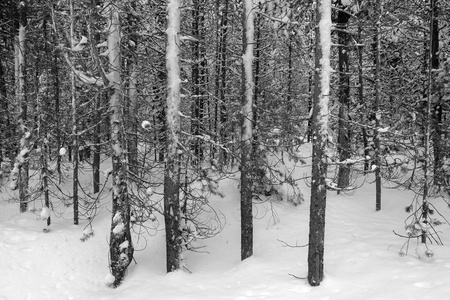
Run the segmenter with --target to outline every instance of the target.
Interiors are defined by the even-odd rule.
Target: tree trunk
[[[29,178],[29,170],[28,157],[30,144],[31,134],[30,130],[27,126],[27,108],[26,85],[26,64],[25,60],[26,50],[26,44],[27,8],[27,1],[19,1],[18,12],[19,19],[18,40],[16,47],[16,67],[17,97],[17,101],[20,109],[18,122],[22,136],[20,143],[19,153],[16,159],[16,163],[18,174],[19,200],[20,202],[20,212],[24,212],[27,211],[29,198],[28,190]]]
[[[79,213],[78,192],[79,178],[78,180],[79,166],[79,158],[78,131],[77,124],[78,120],[77,111],[77,95],[75,81],[75,74],[73,70],[71,73],[71,89],[72,111],[72,138],[73,162],[72,160],[73,168],[73,182],[72,180],[73,187],[72,191],[73,207],[73,221],[76,226],[79,222]],[[70,30],[70,34],[71,44],[74,39],[74,26],[75,18],[74,13],[73,0],[70,0],[70,15],[71,19]]]
[[[216,90],[215,121],[215,130],[221,144],[225,144],[227,137],[227,131],[225,126],[227,121],[227,114],[226,101],[225,97],[227,84],[226,78],[227,72],[227,51],[228,29],[228,20],[229,0],[224,0],[223,7],[221,10],[220,7],[222,1],[218,0],[217,5],[221,17],[218,32],[218,46],[217,53],[216,78],[215,86]],[[219,160],[222,166],[227,164],[227,151],[220,149],[219,156]]]
[[[311,286],[318,286],[322,282],[324,275],[324,245],[325,223],[326,195],[327,157],[325,151],[328,138],[328,105],[330,89],[330,75],[331,71],[330,60],[331,30],[331,0],[321,0],[317,6],[316,17],[317,23],[316,30],[315,81],[312,125],[313,131],[313,152],[310,213],[309,234],[308,261],[308,281]]]
[[[424,144],[423,163],[424,181],[421,214],[421,223],[426,224],[428,223],[429,211],[428,197],[430,186],[429,177],[429,162],[431,135],[432,117],[431,113],[432,107],[432,89],[433,83],[432,70],[440,64],[436,55],[437,53],[433,54],[437,49],[434,39],[439,39],[435,34],[435,26],[437,26],[435,0],[431,0],[430,19],[430,32],[428,49],[429,51],[428,75],[427,101],[425,119]],[[427,229],[422,228],[421,243],[426,243],[428,235]],[[437,170],[435,169],[434,179],[436,180]],[[436,153],[436,148],[440,147],[435,144],[435,155]]]
[[[171,272],[180,269],[182,264],[181,253],[182,251],[181,220],[179,192],[180,184],[180,173],[179,150],[178,145],[180,130],[180,119],[179,115],[180,103],[180,72],[179,57],[180,51],[179,47],[180,43],[179,39],[180,29],[180,0],[170,0],[168,4],[167,48],[166,53],[167,83],[168,90],[166,108],[167,133],[166,138],[167,154],[164,177],[164,210],[166,241],[166,260],[167,272]]]
[[[376,11],[377,17],[375,31],[375,99],[374,107],[375,115],[374,145],[374,163],[376,167],[375,172],[376,194],[376,211],[381,210],[381,164],[380,141],[380,132],[377,130],[380,129],[381,119],[381,113],[380,109],[381,99],[381,61],[380,57],[381,47],[381,27],[382,7],[381,0],[376,0]]]
[[[138,61],[136,51],[138,48],[138,36],[137,34],[138,30],[137,26],[138,20],[132,13],[128,13],[128,19],[127,34],[129,37],[129,46],[127,58],[127,63],[129,80],[128,85],[128,99],[129,103],[128,107],[127,116],[128,121],[127,128],[127,142],[128,154],[129,170],[133,175],[134,177],[137,176],[138,170],[138,122],[137,118],[138,108],[138,95],[137,91],[138,77]],[[136,5],[132,2],[132,10],[136,10]]]
[[[108,20],[108,35],[107,42],[109,53],[108,55],[111,78],[111,83],[113,87],[113,93],[111,97],[109,106],[111,115],[110,120],[111,143],[112,157],[112,189],[113,193],[112,204],[112,216],[110,240],[110,267],[114,280],[111,284],[112,287],[117,287],[123,281],[128,265],[132,262],[134,250],[131,238],[130,225],[130,206],[127,185],[126,146],[123,127],[123,96],[121,85],[121,63],[120,44],[121,40],[119,12],[116,4],[111,1],[106,4],[104,13]]]
[[[338,96],[339,100],[339,113],[338,146],[339,158],[340,162],[344,162],[350,158],[350,136],[349,115],[350,93],[349,55],[350,43],[350,38],[346,31],[347,29],[347,25],[350,15],[345,10],[346,6],[344,6],[339,3],[339,8],[336,27],[337,27],[338,40],[339,80]],[[350,178],[350,169],[348,164],[344,163],[339,165],[338,180],[338,187],[343,189],[349,186]]]
[[[196,40],[193,44],[192,49],[194,62],[192,66],[192,74],[193,94],[194,100],[192,106],[192,118],[193,118],[191,131],[194,136],[191,147],[194,155],[193,162],[195,166],[203,160],[204,152],[202,140],[200,136],[204,134],[204,122],[205,92],[207,76],[206,75],[206,48],[205,41],[204,8],[206,4],[204,0],[194,0],[193,3],[192,19],[193,17],[192,34]]]
[[[254,9],[252,0],[245,0],[243,12],[243,50],[242,85],[241,122],[241,192],[240,190],[241,199],[241,261],[253,255],[253,226],[252,203],[253,194],[252,191],[252,179],[253,153],[252,149],[253,139],[253,99],[254,95],[253,64],[254,34]]]
[[[443,134],[443,104],[440,99],[434,104],[433,123],[434,132],[433,137],[434,161],[434,184],[437,186],[443,185],[444,181],[442,171],[445,152],[444,154],[443,143],[444,139]],[[436,0],[431,0],[431,4],[432,16],[430,20],[430,44],[431,42],[430,51],[431,55],[430,60],[431,60],[430,64],[432,69],[439,69],[439,28],[437,12],[438,12]],[[434,86],[433,77],[431,77],[432,80],[430,88]]]
[[[364,91],[363,68],[363,56],[362,33],[362,29],[361,24],[358,24],[358,39],[359,43],[358,48],[358,99],[361,106],[366,107],[364,103]],[[370,166],[368,158],[369,156],[369,147],[367,131],[365,125],[367,121],[366,112],[367,110],[365,109],[362,115],[362,124],[364,125],[362,128],[362,135],[364,151],[364,170],[365,172],[369,171]]]

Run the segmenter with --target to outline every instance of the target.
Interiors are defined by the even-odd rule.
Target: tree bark
[[[106,4],[104,13],[108,20],[108,34],[107,43],[109,52],[108,56],[113,92],[109,105],[111,115],[110,122],[112,161],[112,189],[113,193],[112,204],[112,216],[110,240],[110,267],[114,280],[110,286],[117,287],[123,280],[128,266],[132,261],[134,250],[131,238],[130,225],[130,207],[127,183],[127,176],[126,153],[126,141],[124,136],[123,105],[123,94],[121,86],[121,58],[120,47],[121,41],[119,13],[116,4],[111,1]]]
[[[443,137],[443,104],[441,99],[438,99],[434,105],[434,111],[432,121],[434,132],[433,136],[434,162],[434,184],[438,186],[442,185],[444,182],[442,168],[444,160]],[[435,70],[439,68],[439,35],[438,10],[436,0],[431,0],[430,3],[432,13],[430,20],[430,52],[431,56],[430,59],[431,68]],[[430,88],[433,88],[434,84],[434,79],[432,76],[432,80]]]
[[[241,122],[241,161],[240,165],[241,171],[241,192],[240,190],[241,199],[241,261],[253,255],[253,226],[252,203],[253,194],[252,189],[252,179],[253,153],[252,149],[253,139],[253,99],[254,87],[253,72],[254,26],[254,9],[252,0],[246,0],[244,4],[243,15],[243,47],[242,82]]]
[[[181,254],[182,247],[180,201],[179,197],[180,179],[179,144],[180,124],[179,110],[180,108],[180,72],[179,57],[180,51],[179,47],[180,43],[179,39],[180,27],[180,0],[170,0],[168,4],[167,48],[166,53],[167,83],[168,91],[166,105],[166,122],[167,126],[166,145],[167,151],[164,178],[164,210],[166,241],[166,262],[167,272],[175,271],[181,268],[182,264]]]
[[[73,168],[72,190],[73,210],[73,221],[76,226],[79,222],[79,213],[78,192],[79,178],[78,180],[79,166],[79,157],[78,153],[79,149],[78,138],[78,132],[77,124],[78,120],[77,111],[77,95],[75,81],[75,74],[73,70],[71,73],[71,84],[72,118],[72,140],[73,162],[72,160]],[[71,44],[74,39],[74,32],[75,20],[73,2],[72,0],[70,2],[70,34]]]
[[[193,94],[194,100],[192,106],[192,116],[193,120],[191,126],[192,126],[191,130],[194,137],[191,147],[194,155],[193,162],[195,166],[202,161],[204,157],[204,152],[202,140],[199,137],[204,134],[204,126],[205,92],[207,78],[206,69],[207,65],[206,56],[204,13],[205,6],[206,4],[204,0],[194,0],[193,3],[192,19],[193,17],[192,31],[193,37],[197,39],[193,44],[192,49],[194,62],[192,66],[192,74]]]
[[[19,153],[16,159],[16,165],[18,168],[18,184],[19,192],[20,212],[25,212],[28,208],[29,195],[28,191],[29,179],[29,166],[28,159],[31,135],[30,129],[27,126],[27,109],[28,111],[26,92],[26,64],[25,60],[26,52],[26,37],[27,15],[27,1],[19,1],[18,6],[19,27],[18,30],[18,41],[16,47],[16,60],[17,101],[20,107],[18,123],[22,136],[20,143]]]
[[[350,38],[346,31],[347,29],[347,25],[350,15],[345,10],[346,6],[344,6],[339,3],[339,8],[336,27],[337,27],[338,43],[339,79],[338,97],[340,106],[339,105],[338,138],[338,149],[340,162],[343,162],[350,158],[350,136],[349,115],[350,93],[349,55],[350,43]],[[339,165],[338,180],[338,187],[343,189],[349,186],[350,178],[350,169],[348,164],[344,163]]]
[[[375,101],[374,105],[375,117],[374,144],[374,163],[376,167],[375,172],[376,194],[376,211],[381,210],[381,163],[380,140],[380,133],[378,129],[380,129],[381,119],[381,113],[380,109],[381,101],[381,60],[380,56],[381,50],[381,25],[382,7],[381,0],[376,0],[376,11],[377,19],[375,25],[375,84]]]
[[[314,95],[312,129],[313,127],[313,152],[310,213],[309,234],[308,261],[308,281],[311,286],[319,286],[324,277],[324,245],[325,223],[326,197],[327,156],[325,151],[328,138],[328,110],[330,75],[331,70],[330,63],[331,27],[331,0],[322,0],[317,4],[316,15],[317,24],[316,29],[315,82]]]
[[[227,132],[226,128],[227,116],[226,97],[225,99],[227,84],[227,56],[228,26],[228,22],[229,0],[224,0],[223,7],[221,10],[221,0],[217,0],[217,4],[218,10],[221,16],[217,39],[218,40],[217,53],[216,75],[215,87],[216,91],[215,96],[216,96],[215,115],[215,131],[219,138],[220,144],[225,144],[227,137]],[[221,148],[219,151],[219,160],[222,166],[227,164],[228,156],[227,152]]]

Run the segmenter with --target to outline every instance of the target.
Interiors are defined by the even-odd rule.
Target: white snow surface
[[[18,204],[10,201],[11,192],[0,186],[0,299],[58,300],[63,299],[95,300],[132,299],[184,300],[227,299],[298,299],[313,300],[324,299],[337,300],[360,299],[448,299],[450,264],[450,227],[444,224],[438,227],[444,246],[428,245],[434,255],[423,260],[424,247],[412,239],[407,257],[398,254],[406,240],[393,234],[393,230],[404,235],[404,220],[408,215],[404,210],[415,196],[411,192],[383,188],[382,210],[375,213],[375,187],[372,172],[365,184],[350,194],[329,192],[327,198],[324,271],[326,277],[319,287],[310,287],[305,279],[293,278],[307,276],[307,247],[286,247],[285,243],[292,245],[304,245],[308,243],[309,205],[309,190],[304,182],[300,185],[305,196],[305,202],[297,206],[281,201],[272,203],[267,201],[255,204],[254,235],[254,256],[244,261],[240,262],[240,247],[239,194],[237,178],[220,181],[220,188],[226,197],[211,196],[209,203],[226,217],[224,230],[213,238],[197,242],[205,253],[184,252],[185,264],[192,273],[181,271],[167,274],[165,268],[165,249],[163,225],[158,233],[147,234],[144,238],[133,237],[136,263],[132,262],[124,282],[115,290],[106,285],[114,280],[108,269],[108,244],[111,218],[110,203],[104,203],[92,223],[96,234],[83,243],[79,239],[88,221],[83,219],[78,227],[70,221],[72,214],[70,208],[60,217],[55,213],[48,234],[41,230],[46,226],[38,218],[39,211],[20,214]],[[429,199],[448,218],[449,211],[440,199]],[[295,176],[303,176],[309,167],[297,169]],[[310,156],[310,147],[304,147],[302,153]],[[161,225],[165,223],[161,215],[156,215]]]

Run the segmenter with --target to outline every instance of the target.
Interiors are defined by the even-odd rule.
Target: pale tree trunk
[[[75,74],[73,70],[70,77],[71,81],[71,93],[72,115],[72,148],[73,158],[72,162],[73,166],[72,192],[73,206],[73,221],[75,225],[78,225],[79,221],[78,189],[79,181],[78,177],[79,169],[78,145],[77,112],[77,103],[75,79]],[[74,9],[72,0],[70,2],[70,31],[71,47],[75,38],[74,35],[75,17],[73,11]]]
[[[128,70],[128,107],[126,120],[128,120],[127,125],[127,138],[128,160],[129,171],[132,175],[134,177],[138,176],[138,124],[137,126],[138,98],[137,88],[138,80],[138,61],[136,52],[138,41],[138,18],[132,13],[128,13],[127,20],[127,35],[129,39],[128,42],[128,54],[126,58],[126,63]],[[131,9],[136,11],[136,5],[131,2]]]
[[[117,287],[123,280],[127,269],[133,258],[133,254],[134,250],[131,238],[130,225],[130,205],[127,184],[126,145],[123,126],[123,97],[121,85],[121,61],[120,46],[121,38],[119,13],[115,2],[110,2],[106,5],[104,13],[108,20],[108,36],[107,40],[110,75],[108,79],[112,81],[108,83],[114,88],[109,102],[110,116],[110,125],[112,160],[112,216],[110,240],[110,269],[114,279],[110,286]]]
[[[331,0],[320,0],[317,6],[316,19],[318,23],[316,27],[315,74],[315,81],[312,123],[313,135],[313,152],[310,213],[309,234],[308,261],[308,281],[311,286],[319,286],[324,277],[324,243],[325,225],[326,191],[327,161],[326,148],[328,137],[328,107],[330,88],[330,75],[331,71],[330,62],[331,29]]]
[[[243,12],[243,58],[242,81],[241,121],[241,161],[240,165],[241,171],[241,189],[240,193],[241,199],[240,203],[241,213],[241,261],[253,255],[253,238],[252,191],[252,171],[253,159],[252,155],[253,129],[253,96],[254,90],[253,70],[254,30],[254,9],[252,0],[245,0]]]
[[[376,11],[377,17],[375,31],[375,101],[374,105],[375,115],[375,122],[374,145],[375,146],[374,153],[374,163],[376,167],[375,172],[376,194],[376,211],[381,210],[381,164],[380,141],[380,134],[378,130],[380,128],[381,120],[380,101],[381,103],[381,63],[380,59],[381,45],[381,25],[382,7],[381,0],[377,0],[376,5]]]
[[[166,240],[166,262],[167,272],[175,271],[181,268],[182,264],[181,254],[182,250],[180,201],[179,197],[180,179],[180,175],[179,148],[178,148],[180,129],[180,119],[179,115],[180,103],[180,72],[179,57],[180,51],[179,47],[180,43],[179,37],[180,29],[180,0],[170,0],[168,4],[168,15],[166,60],[167,76],[166,126],[166,148],[167,150],[164,177],[164,209]]]

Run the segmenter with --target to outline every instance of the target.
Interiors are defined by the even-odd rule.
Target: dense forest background
[[[50,227],[53,208],[63,206],[73,210],[73,222],[78,225],[81,220],[93,221],[101,195],[111,188],[113,194],[110,245],[111,286],[118,286],[133,257],[132,231],[136,227],[146,228],[157,213],[165,216],[167,272],[182,268],[182,255],[195,239],[212,237],[220,231],[219,213],[208,205],[209,194],[218,192],[218,182],[231,174],[240,173],[241,207],[241,259],[252,256],[252,202],[276,198],[286,199],[296,205],[304,201],[298,182],[305,180],[311,185],[311,212],[324,222],[326,190],[344,194],[357,188],[356,180],[368,172],[375,173],[374,209],[382,209],[381,185],[385,182],[416,192],[416,196],[409,209],[413,215],[408,226],[408,237],[418,237],[423,244],[436,237],[432,234],[428,196],[447,198],[450,172],[448,129],[450,86],[450,4],[442,0],[414,1],[281,1],[200,0],[178,1],[11,1],[0,3],[0,158],[2,179],[16,193],[21,212],[26,212],[34,201],[43,202],[42,214]],[[327,42],[319,37],[324,17],[333,24],[329,33],[331,75],[329,95],[321,95],[322,48]],[[305,163],[297,151],[304,142],[314,144],[312,178],[292,178],[292,165]],[[322,279],[323,266],[307,275],[311,285],[318,285]],[[68,169],[71,173],[72,189],[69,193],[60,188]],[[87,164],[93,180],[88,184],[77,180]],[[310,234],[310,245],[323,243],[323,235]],[[323,258],[310,255],[311,268],[317,265],[314,258],[323,263]],[[111,161],[111,169],[101,169],[104,161]],[[319,106],[324,96],[329,98],[327,107]],[[93,232],[85,228],[85,239]],[[330,7],[330,14],[324,14],[324,7]]]

